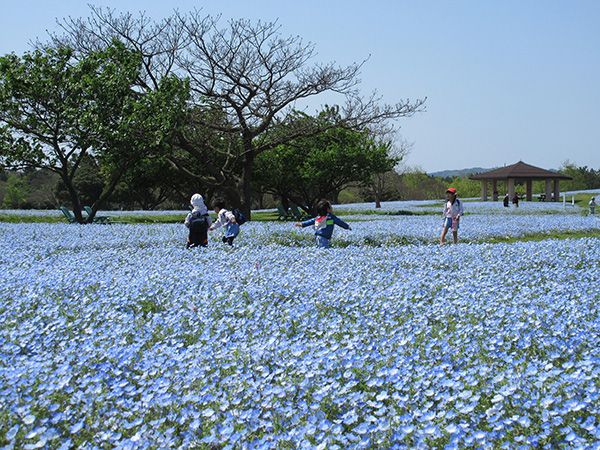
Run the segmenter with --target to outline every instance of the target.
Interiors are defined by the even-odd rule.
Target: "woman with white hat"
[[[193,209],[187,216],[184,222],[185,225],[189,230],[188,238],[186,246],[187,248],[200,246],[206,247],[208,243],[208,230],[211,224],[211,219],[208,213],[208,210],[204,202],[202,195],[196,193],[191,198],[190,203]]]

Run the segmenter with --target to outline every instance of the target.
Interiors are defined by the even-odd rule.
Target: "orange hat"
[[[457,191],[456,190],[455,188],[451,187],[449,188],[448,188],[446,192],[448,192],[455,195]]]

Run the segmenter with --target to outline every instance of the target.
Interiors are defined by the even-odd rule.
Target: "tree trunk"
[[[339,204],[339,197],[340,191],[333,191],[331,194],[331,200],[332,204]]]
[[[385,174],[376,174],[373,185],[373,189],[375,198],[376,208],[381,208],[381,198],[384,191]]]
[[[87,223],[92,223],[95,216],[101,205],[105,203],[115,190],[118,183],[122,177],[127,171],[129,166],[125,165],[126,166],[121,167],[117,173],[113,177],[109,185],[104,187],[103,191],[98,198],[91,207],[91,212],[87,218]]]
[[[242,185],[242,193],[241,197],[242,203],[242,211],[249,221],[251,219],[252,195],[252,184],[251,186],[255,155],[253,150],[247,150],[245,156],[243,164]]]
[[[204,195],[205,203],[210,210],[211,210],[213,201],[218,199],[223,200],[228,208],[241,208],[240,187],[238,184],[232,183],[216,187],[207,188]]]
[[[62,179],[69,193],[72,205],[73,213],[78,223],[82,224],[86,223],[86,219],[84,219],[82,213],[82,209],[79,197],[72,183],[72,180],[67,176],[61,176]]]
[[[264,194],[262,193],[261,192],[258,196],[258,204],[260,210],[264,209]]]

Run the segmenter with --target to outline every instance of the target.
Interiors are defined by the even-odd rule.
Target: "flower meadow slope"
[[[36,224],[0,224],[0,446],[11,448],[295,448],[558,447],[593,448],[600,439],[600,314],[600,240],[596,238],[500,244],[362,246],[363,236],[344,247],[318,251],[310,247],[283,245],[267,239],[283,225],[247,224],[236,248],[183,249],[181,226],[79,226]],[[357,236],[372,223],[354,223]]]
[[[519,207],[511,206],[507,208],[503,207],[502,201],[476,201],[469,199],[464,201],[465,209],[468,214],[504,215],[561,214],[580,214],[587,209],[587,200],[582,204],[583,208],[577,205],[571,205],[570,201],[565,204],[561,201],[555,202],[522,201]],[[335,205],[335,208],[347,212],[377,214],[388,214],[400,211],[405,212],[436,214],[442,212],[444,200],[410,200],[382,202],[381,208],[375,208],[375,203],[355,203]],[[190,210],[120,210],[98,211],[98,215],[107,215],[118,220],[123,217],[154,217],[180,215],[185,216]],[[44,210],[0,209],[0,216],[15,217],[43,217],[64,218],[62,212],[56,209]],[[577,191],[569,192],[568,195],[583,194],[589,194],[600,193],[600,190],[592,190],[588,191]],[[268,212],[276,214],[278,210],[273,209],[256,210],[255,212]]]
[[[460,233],[461,241],[476,242],[497,238],[521,237],[531,235],[540,235],[567,232],[579,232],[590,231],[600,236],[600,217],[594,216],[566,215],[562,216],[546,215],[523,215],[507,216],[467,215],[461,218]],[[333,246],[362,245],[391,245],[399,243],[430,243],[438,241],[442,225],[442,216],[389,216],[384,219],[375,219],[368,215],[349,215],[342,218],[358,223],[352,223],[353,232],[338,230],[332,242]],[[272,224],[253,224],[250,242],[275,242],[290,245],[301,242],[300,237],[304,236],[304,243],[313,244],[309,230],[296,231],[291,229],[289,224]]]
[[[527,214],[525,215],[538,214],[579,214],[583,211],[579,206],[557,202],[537,202],[533,201],[521,202],[519,207],[509,206],[508,208],[504,207],[502,201],[484,201],[463,200],[465,211],[469,214],[515,215]],[[337,208],[347,211],[358,211],[374,213],[388,213],[396,211],[402,211],[426,213],[436,213],[443,210],[443,201],[427,200],[413,201],[396,201],[382,202],[380,209],[375,208],[373,203],[362,203],[337,205]]]

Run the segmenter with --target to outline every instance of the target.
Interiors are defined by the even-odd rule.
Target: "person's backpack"
[[[193,214],[190,220],[189,224],[189,228],[191,232],[197,233],[201,233],[208,230],[208,226],[207,215],[197,215]]]
[[[235,208],[234,207],[231,211],[231,212],[235,217],[235,219],[238,225],[241,225],[248,221],[247,220],[245,216],[239,209]]]

